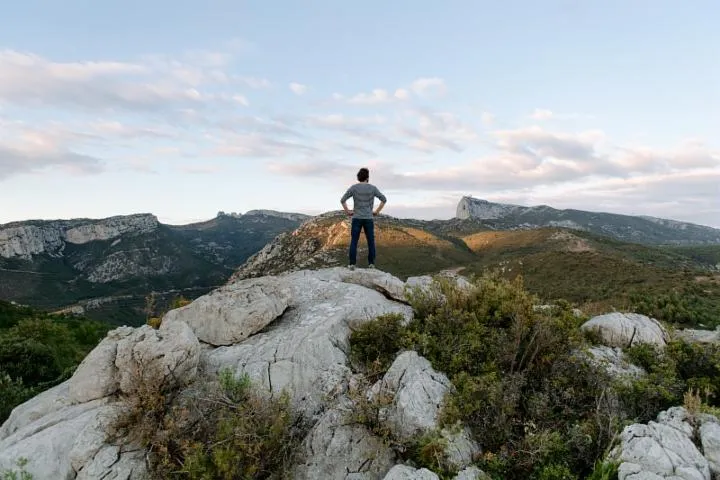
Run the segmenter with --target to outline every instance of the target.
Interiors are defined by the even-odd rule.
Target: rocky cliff
[[[181,226],[164,225],[151,215],[135,215],[95,220],[82,219],[70,220],[17,222],[0,226],[0,298],[47,309],[72,309],[114,322],[140,322],[146,316],[143,312],[147,296],[154,291],[160,304],[174,296],[182,295],[193,298],[226,281],[235,269],[279,234],[297,227],[304,216],[269,212],[235,216],[221,215],[207,222]]]
[[[155,216],[148,214],[139,214],[127,216],[119,216],[96,220],[84,219],[52,221],[39,221],[17,222],[0,225],[0,256],[10,259],[15,257],[27,260],[32,259],[34,255],[46,254],[50,256],[58,256],[62,254],[66,244],[80,245],[95,241],[103,241],[116,239],[122,236],[133,236],[152,232],[158,228],[159,223]]]
[[[509,229],[528,229],[544,227],[560,227],[581,230],[614,238],[619,240],[645,244],[688,245],[720,244],[720,229],[683,222],[652,217],[632,216],[598,212],[591,212],[571,209],[559,210],[545,205],[528,207],[508,204],[495,203],[466,196],[459,201],[455,216],[460,219],[472,219],[481,220],[489,228],[502,230]]]

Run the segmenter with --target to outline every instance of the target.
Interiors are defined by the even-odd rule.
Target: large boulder
[[[428,360],[420,356],[415,351],[404,351],[397,357],[382,379],[373,388],[373,394],[392,399],[384,414],[386,420],[394,435],[403,440],[409,440],[420,434],[427,433],[438,428],[438,418],[445,395],[450,391],[452,385],[448,378],[442,373],[435,371]]]
[[[396,465],[386,475],[383,480],[439,480],[439,477],[433,472],[425,468],[417,469],[404,465]]]
[[[703,422],[699,430],[702,448],[704,455],[708,462],[712,474],[720,478],[720,425],[715,417],[711,417],[708,421]]]
[[[657,421],[645,424],[634,424],[625,428],[621,435],[621,443],[610,456],[620,461],[617,480],[636,480],[656,478],[661,479],[665,478],[689,480],[711,480],[709,463],[693,442],[695,430],[685,409],[681,407],[674,407],[658,415]]]
[[[607,346],[625,348],[643,343],[650,344],[661,348],[665,346],[668,339],[668,334],[662,325],[656,320],[640,314],[614,312],[594,317],[582,325],[581,329],[598,333],[603,344]]]
[[[280,316],[288,308],[291,297],[290,289],[281,281],[273,277],[265,277],[229,284],[197,299],[188,305],[168,312],[163,319],[163,325],[181,321],[189,325],[199,340],[214,346],[229,345],[238,343],[256,333]]]
[[[413,441],[423,434],[438,433],[443,445],[443,463],[450,469],[459,470],[471,464],[481,448],[473,439],[470,431],[460,425],[449,428],[439,428],[439,415],[445,396],[450,392],[452,385],[448,378],[442,373],[435,371],[428,360],[420,356],[415,351],[406,351],[399,355],[381,380],[372,387],[369,397],[380,405],[387,404],[381,407],[380,417],[387,425],[395,438],[404,442]]]
[[[293,406],[310,417],[322,411],[334,397],[344,392],[351,371],[348,365],[349,336],[353,328],[380,315],[394,313],[401,314],[408,322],[412,317],[412,309],[407,305],[390,300],[383,294],[355,283],[345,283],[343,269],[335,268],[316,271],[298,271],[279,276],[277,280],[284,283],[291,293],[291,303],[281,321],[274,323],[261,332],[238,344],[207,350],[203,353],[201,362],[203,371],[208,375],[228,368],[238,375],[245,373],[255,382],[276,393],[286,389],[291,396]],[[362,271],[361,275],[376,276],[372,271]],[[242,280],[239,285],[250,280]]]
[[[364,426],[348,421],[352,405],[336,406],[325,412],[303,442],[303,462],[297,466],[294,473],[297,480],[332,479],[346,480],[375,480],[381,478],[394,464],[395,454],[383,441],[375,436]]]

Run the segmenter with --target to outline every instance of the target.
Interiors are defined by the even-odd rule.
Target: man
[[[375,248],[374,225],[374,216],[378,215],[386,204],[386,197],[373,185],[369,183],[369,169],[361,168],[357,174],[358,183],[351,186],[341,198],[341,203],[346,214],[352,218],[351,225],[351,242],[349,252],[349,268],[354,269],[356,264],[357,248],[361,230],[364,230],[368,246],[368,260],[369,268],[374,268],[376,252]],[[346,203],[351,196],[353,200],[353,210],[349,210]],[[381,201],[377,209],[373,211],[375,196]]]

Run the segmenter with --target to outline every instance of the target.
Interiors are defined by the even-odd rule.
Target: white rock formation
[[[594,346],[588,349],[588,353],[592,356],[592,360],[598,365],[604,368],[612,376],[617,377],[638,378],[646,373],[643,369],[629,362],[626,358],[623,352],[619,347],[598,346]]]
[[[704,455],[708,462],[712,474],[720,478],[720,425],[715,417],[709,416],[710,418],[703,422],[699,430],[702,448]]]
[[[439,480],[439,477],[433,472],[425,468],[417,469],[404,465],[395,465],[382,480]]]
[[[130,395],[143,386],[165,389],[177,388],[195,379],[199,359],[199,343],[187,325],[177,322],[157,331],[147,326],[135,329],[125,327],[113,331],[86,359],[69,380],[37,396],[14,409],[10,417],[0,429],[0,471],[14,468],[18,459],[25,457],[30,461],[25,468],[35,480],[116,478],[129,480],[140,479],[145,472],[144,451],[128,451],[106,444],[107,425],[115,418],[122,401],[108,395],[118,391]]]
[[[28,222],[17,222],[0,226],[0,256],[7,258],[18,257],[24,259],[30,259],[35,255],[41,254],[58,255],[64,247],[65,243],[82,244],[98,240],[109,240],[128,234],[139,234],[151,232],[158,228],[158,221],[155,216],[147,214],[128,215],[95,220],[88,219]]]
[[[348,338],[352,327],[387,313],[399,313],[409,321],[412,317],[411,307],[388,299],[381,293],[353,283],[344,283],[343,279],[349,270],[343,268],[333,268],[316,271],[298,271],[275,277],[289,288],[292,300],[281,321],[268,326],[264,331],[234,345],[213,349],[203,354],[201,364],[207,375],[229,367],[240,374],[245,372],[256,382],[275,392],[288,389],[296,407],[309,415],[322,409],[329,397],[342,391],[351,372],[347,362]],[[252,282],[249,278],[238,283]]]
[[[465,469],[458,473],[454,480],[491,480],[490,476],[475,466],[472,466]]]
[[[694,428],[688,420],[687,411],[681,407],[674,407],[658,415],[657,421],[645,424],[636,424],[626,427],[621,434],[621,443],[610,456],[619,460],[618,480],[666,479],[681,480],[710,480],[711,476],[709,463],[693,442]]]
[[[460,425],[455,428],[439,429],[438,418],[445,395],[450,392],[452,385],[445,375],[434,370],[429,361],[413,351],[407,351],[399,354],[383,378],[374,385],[369,393],[371,399],[379,401],[382,406],[387,401],[387,406],[381,407],[380,418],[390,429],[393,435],[401,441],[410,441],[425,433],[438,432],[444,444],[444,462],[450,468],[458,470],[469,466],[480,451],[480,447],[473,439],[470,431]]]
[[[612,312],[592,318],[580,327],[584,330],[589,330],[598,332],[603,343],[608,346],[624,348],[642,343],[648,343],[660,347],[664,347],[668,339],[668,334],[662,325],[656,320],[640,314]]]
[[[450,390],[451,384],[448,378],[443,374],[435,371],[428,360],[420,356],[415,351],[407,351],[399,354],[385,375],[372,390],[373,396],[392,398],[392,403],[386,410],[384,417],[395,435],[402,440],[409,440],[419,434],[430,432],[438,427],[438,418],[444,397]]]
[[[214,346],[229,345],[238,343],[256,333],[276,319],[288,308],[291,298],[291,288],[282,280],[271,277],[264,277],[244,282],[227,285],[198,298],[188,305],[168,312],[161,323],[166,324],[180,322],[188,324],[199,340]]]
[[[395,454],[384,442],[372,434],[364,426],[351,422],[349,418],[351,406],[347,404],[343,407],[339,406],[325,412],[306,438],[303,444],[304,461],[296,467],[294,474],[297,480],[333,479],[346,480],[374,480],[382,477],[394,464]]]

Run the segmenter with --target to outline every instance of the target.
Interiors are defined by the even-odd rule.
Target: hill
[[[350,220],[341,212],[330,212],[311,219],[292,232],[283,233],[250,258],[234,275],[235,279],[255,277],[308,268],[348,265],[347,255],[350,239]],[[475,256],[462,241],[456,237],[428,230],[426,222],[399,219],[387,216],[381,216],[376,219],[375,233],[378,252],[378,264],[385,270],[403,278],[410,276],[435,273],[443,269],[458,268],[474,261]],[[358,266],[366,262],[367,249],[364,236],[362,233],[358,251]]]
[[[528,207],[508,204],[495,203],[466,196],[459,201],[455,217],[462,219],[474,219],[482,221],[487,228],[497,230],[520,229],[533,229],[543,227],[563,227],[602,235],[629,242],[658,245],[691,245],[720,244],[720,229],[678,221],[645,216],[633,216],[599,212],[593,212],[571,209],[559,210],[545,205]]]
[[[236,268],[280,233],[297,227],[307,216],[260,210],[242,215],[221,213],[211,221],[181,226],[165,225],[149,214],[114,217],[99,220],[87,219],[17,222],[0,226],[0,298],[49,310],[61,310],[84,314],[118,324],[140,325],[145,319],[146,297],[153,293],[155,308],[161,309],[175,297],[182,296],[194,298],[225,282]]]
[[[470,275],[496,270],[506,278],[523,277],[527,289],[547,301],[563,298],[592,313],[614,309],[630,309],[654,315],[659,318],[682,324],[714,325],[720,322],[720,269],[717,264],[720,246],[677,247],[641,245],[577,230],[558,228],[501,231],[489,230],[483,222],[473,219],[422,221],[381,216],[377,221],[378,267],[401,278],[450,270]],[[293,231],[282,234],[249,259],[233,276],[236,280],[303,269],[345,265],[349,238],[349,221],[341,212],[333,212],[313,218]],[[361,237],[358,259],[362,265],[365,240]]]

